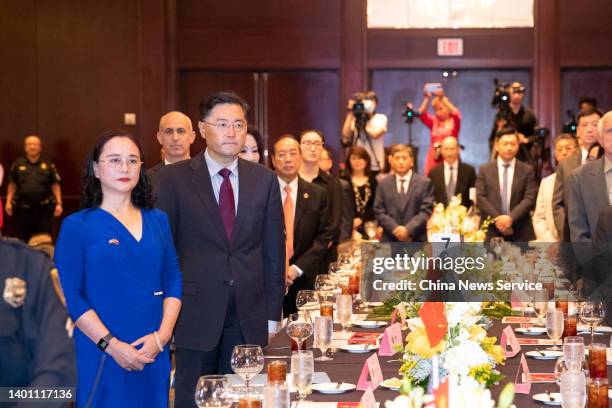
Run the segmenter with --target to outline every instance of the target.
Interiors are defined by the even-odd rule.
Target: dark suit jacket
[[[506,241],[525,242],[535,239],[530,213],[535,206],[538,188],[533,169],[530,165],[517,160],[515,166],[511,189],[511,196],[509,206],[509,214],[513,220],[513,235],[504,237]],[[484,219],[488,217],[494,218],[501,215],[501,198],[497,160],[481,165],[476,182],[477,196],[477,204]],[[502,236],[493,223],[488,230],[487,237]]]
[[[427,242],[426,224],[432,212],[434,199],[433,186],[430,179],[418,174],[413,171],[407,191],[408,198],[402,207],[400,195],[397,190],[396,176],[386,177],[378,184],[375,197],[374,210],[378,222],[383,228],[383,234],[381,240],[385,242],[398,242],[392,233],[397,226],[402,225],[407,228],[413,242]]]
[[[164,166],[164,161],[161,161],[146,171],[146,174],[148,178],[149,182],[153,188],[154,191],[156,191],[158,182],[158,176],[159,172]]]
[[[315,277],[319,274],[328,245],[332,238],[331,222],[330,222],[327,192],[324,188],[299,178],[295,211],[294,226],[294,253],[289,261],[289,265],[296,265],[304,272],[302,276],[296,279],[285,297],[284,308],[285,314],[293,313],[297,311],[295,302],[298,291],[306,289],[313,290]]]
[[[476,174],[474,167],[462,162],[459,162],[456,177],[456,183],[454,195],[461,194],[462,200],[462,205],[467,208],[471,208],[472,202],[469,198],[469,189],[475,186]],[[433,181],[435,201],[439,203],[443,203],[447,207],[449,199],[446,194],[446,186],[444,176],[444,163],[440,163],[431,169],[428,177]]]
[[[284,225],[279,187],[275,173],[261,165],[238,159],[239,196],[232,239],[228,242],[204,155],[200,153],[192,159],[164,167],[159,174],[157,206],[168,214],[183,275],[183,305],[175,330],[175,342],[177,347],[204,351],[210,351],[216,346],[222,333],[231,286],[234,290],[236,306],[243,335],[247,343],[263,345],[267,344],[268,320],[277,321],[281,318],[284,290],[285,246]]]
[[[328,213],[332,235],[332,239],[334,243],[339,243],[340,229],[342,217],[342,188],[337,177],[331,176],[320,170],[318,176],[313,180],[313,184],[317,185],[323,188],[327,191],[329,209]]]
[[[609,203],[605,178],[603,171],[604,159],[601,158],[596,160],[588,162],[573,171],[569,180],[569,188],[567,205],[568,211],[568,220],[572,242],[590,242],[595,235],[596,227],[599,215],[602,210],[609,206]]]
[[[357,214],[356,197],[353,185],[351,180],[341,179],[342,186],[343,202],[341,233],[341,239],[349,239],[352,237],[353,225],[354,219],[358,217],[362,219],[362,223],[358,230],[361,234],[365,235],[364,224],[367,221],[371,221],[375,220],[374,205],[375,195],[378,183],[375,177],[371,176],[369,178],[370,189],[372,194],[366,205],[363,214]]]
[[[599,285],[604,285],[607,289],[606,296],[609,300],[610,290],[612,287],[612,274],[610,274],[610,265],[612,265],[612,206],[609,206],[600,212],[599,218],[597,224],[596,233],[593,242],[594,249],[595,277],[595,282]]]
[[[567,215],[567,205],[569,198],[569,178],[574,170],[581,166],[582,153],[580,148],[578,152],[568,157],[557,166],[555,182],[552,200],[552,206],[554,219],[560,240],[570,242],[570,236]]]

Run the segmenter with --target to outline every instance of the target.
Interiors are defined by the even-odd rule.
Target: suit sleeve
[[[176,203],[177,200],[173,182],[172,183],[171,173],[164,168],[162,168],[158,173],[156,177],[156,183],[157,183],[155,192],[157,196],[155,206],[167,214],[173,238],[177,236],[178,214],[178,207]]]
[[[486,170],[486,166],[481,166],[478,175],[476,179],[477,201],[477,205],[478,207],[485,217],[496,217],[500,215],[500,212],[496,209],[488,198],[487,183],[485,175]]]
[[[563,237],[563,231],[565,224],[566,208],[564,204],[564,185],[565,173],[563,165],[558,165],[556,172],[555,182],[553,191],[552,202],[552,207],[555,226],[557,230],[559,238]]]
[[[268,181],[268,196],[266,210],[264,216],[262,239],[263,268],[265,276],[266,306],[267,320],[272,321],[278,321],[282,314],[283,300],[285,288],[285,245],[284,222],[279,185],[272,173]]]
[[[342,189],[340,182],[337,178],[332,177],[328,185],[329,205],[330,210],[329,213],[332,235],[332,242],[339,242],[340,238],[342,218],[342,206],[343,196]]]
[[[309,271],[315,271],[319,270],[314,266],[319,264],[327,249],[328,245],[332,238],[331,221],[329,211],[328,198],[326,193],[324,190],[319,207],[319,219],[317,233],[311,247],[298,258],[294,263],[299,268],[306,273]]]
[[[59,235],[55,252],[55,261],[58,269],[61,285],[65,295],[68,310],[71,318],[76,322],[81,315],[93,308],[83,294],[85,259],[85,238],[82,234],[82,227],[77,219],[68,217],[64,220]]]
[[[161,220],[163,233],[164,245],[165,265],[162,274],[162,283],[164,295],[164,298],[172,297],[182,300],[182,277],[178,258],[174,244],[167,215],[162,212]]]
[[[526,179],[525,191],[521,201],[510,211],[510,217],[515,221],[520,220],[524,218],[529,216],[529,212],[534,208],[538,191],[538,185],[536,181],[534,171],[528,171]]]
[[[387,207],[386,198],[384,192],[386,185],[381,183],[378,187],[376,191],[374,205],[374,210],[376,218],[378,222],[383,228],[387,233],[392,234],[395,228],[399,225],[388,212]]]
[[[419,236],[425,229],[428,220],[432,213],[434,200],[434,191],[432,182],[427,178],[423,183],[422,197],[419,209],[416,215],[405,225],[411,237]]]
[[[572,242],[590,242],[592,238],[591,236],[587,219],[586,207],[581,189],[579,185],[579,173],[573,172],[569,178],[569,202],[567,203],[568,211],[568,220],[570,229],[571,239]]]
[[[353,227],[353,221],[355,217],[354,201],[353,197],[351,193],[351,185],[349,181],[345,183],[341,183],[342,189],[342,212],[341,216],[340,237],[340,241],[351,239],[352,235]]]

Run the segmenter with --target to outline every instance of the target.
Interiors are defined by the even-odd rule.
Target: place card
[[[554,373],[531,373],[531,383],[552,383],[556,382],[556,378]],[[523,377],[523,381],[525,381],[525,376],[523,373],[522,379]]]
[[[522,354],[520,363],[515,379],[515,392],[522,394],[529,394],[531,389],[531,384],[532,380],[528,365],[526,360],[524,354]],[[520,377],[522,381],[520,384],[518,381]],[[521,377],[521,369],[523,373]]]
[[[512,326],[507,326],[503,329],[500,342],[501,346],[504,351],[506,357],[514,357],[519,353],[521,349],[519,341],[511,327]],[[511,351],[508,350],[507,347],[509,344],[511,348]]]
[[[378,357],[376,353],[373,353],[365,362],[360,376],[358,382],[356,390],[365,391],[368,387],[372,387],[372,389],[376,389],[383,380],[383,376]],[[368,375],[371,379],[371,381],[368,381]]]
[[[364,344],[377,345],[377,342],[381,335],[380,333],[370,332],[354,332],[352,336],[348,340],[348,344]]]
[[[383,336],[381,340],[380,345],[378,352],[378,356],[392,356],[397,353],[397,346],[402,347],[403,349],[403,344],[401,327],[400,323],[395,323],[387,328],[384,332]]]
[[[540,323],[540,319],[538,318],[529,317],[515,316],[506,316],[502,318],[502,323],[505,324],[536,324]]]
[[[517,338],[520,345],[544,346],[550,346],[554,345],[554,344],[553,340],[549,339],[544,339],[524,338]]]
[[[375,408],[377,407],[377,403],[374,396],[372,387],[371,386],[366,389],[360,401],[364,408]]]

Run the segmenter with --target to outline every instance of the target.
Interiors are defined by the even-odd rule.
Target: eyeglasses
[[[302,141],[301,144],[309,148],[313,147],[319,148],[323,146],[323,142],[319,141]]]
[[[277,153],[277,157],[281,160],[292,159],[298,156],[299,156],[299,152],[296,150],[293,150],[289,151],[281,151]]]
[[[98,163],[107,163],[109,167],[115,170],[120,170],[124,161],[124,160],[118,157],[114,157],[107,160],[98,160]],[[137,158],[133,157],[125,159],[126,167],[131,168],[139,167],[143,162]]]
[[[223,120],[218,120],[215,124],[207,121],[202,121],[211,126],[217,127],[220,132],[227,133],[232,127],[236,133],[243,133],[247,131],[247,126],[246,122],[242,121],[237,121],[233,123]]]

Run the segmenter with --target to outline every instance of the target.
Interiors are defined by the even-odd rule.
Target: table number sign
[[[365,362],[360,375],[357,386],[356,390],[364,391],[368,389],[368,387],[372,387],[372,389],[376,389],[383,380],[382,372],[377,354],[374,354],[368,358]],[[368,375],[371,379],[371,381],[368,381]]]
[[[505,357],[514,357],[520,352],[521,348],[520,344],[514,332],[510,326],[506,326],[502,333],[500,344],[505,353]],[[508,350],[507,347],[509,344],[512,350]]]
[[[392,356],[397,353],[396,346],[403,347],[403,343],[402,336],[401,327],[400,323],[395,323],[388,327],[385,331],[380,343],[378,354],[380,356]]]

